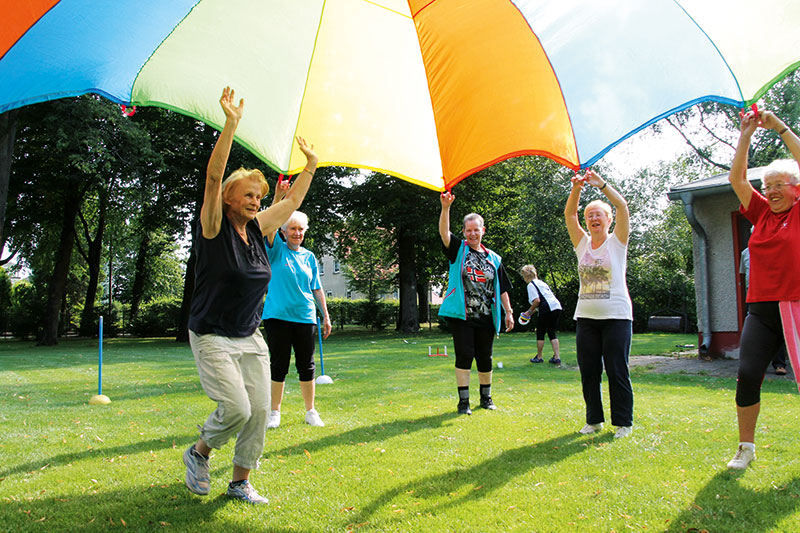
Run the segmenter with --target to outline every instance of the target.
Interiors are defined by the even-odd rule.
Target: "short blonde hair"
[[[796,185],[800,182],[800,168],[795,160],[788,159],[782,159],[771,162],[766,168],[762,178],[762,184],[768,177],[777,176],[781,176],[788,179],[791,184]]]
[[[538,279],[538,276],[536,268],[533,265],[529,264],[524,266],[520,268],[520,273],[525,280],[532,279]]]
[[[261,186],[261,197],[263,198],[269,193],[269,185],[261,171],[257,169],[247,169],[241,167],[229,175],[222,183],[221,188],[221,192],[223,200],[223,210],[225,205],[224,201],[226,193],[232,184],[243,179],[251,179],[259,182]]]
[[[584,212],[584,218],[590,208],[595,207],[599,207],[603,209],[607,213],[609,217],[613,219],[613,212],[611,206],[607,203],[601,200],[593,200],[585,207]]]
[[[294,211],[286,221],[280,228],[285,232],[286,232],[292,222],[297,222],[303,227],[304,231],[308,229],[309,226],[308,221],[308,217],[305,213],[298,211]]]

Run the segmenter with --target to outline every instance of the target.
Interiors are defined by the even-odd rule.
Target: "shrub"
[[[182,301],[180,297],[168,296],[153,299],[145,303],[141,306],[137,315],[131,320],[130,327],[131,334],[142,337],[159,337],[176,335],[177,331],[181,306]]]
[[[45,302],[43,296],[38,293],[35,285],[27,281],[21,281],[12,287],[11,302],[11,314],[9,322],[9,327],[13,335],[20,338],[36,337],[40,327],[40,320],[44,313]]]

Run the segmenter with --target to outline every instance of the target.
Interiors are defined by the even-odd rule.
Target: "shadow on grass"
[[[483,499],[489,493],[499,489],[515,478],[535,469],[554,464],[580,452],[587,450],[592,444],[607,443],[613,440],[613,436],[609,433],[601,437],[589,440],[577,434],[572,433],[537,443],[507,450],[492,458],[469,468],[455,468],[444,473],[428,476],[385,491],[358,513],[348,524],[367,522],[372,515],[385,508],[389,508],[394,500],[407,495],[415,500],[412,504],[417,512],[424,514],[433,514],[474,501]],[[403,515],[390,520],[401,523],[407,520]],[[399,502],[396,507],[403,507]]]
[[[197,439],[197,435],[173,435],[162,438],[140,441],[117,446],[92,448],[83,451],[61,454],[39,460],[17,465],[0,471],[0,479],[16,474],[30,472],[39,470],[46,466],[53,467],[61,466],[87,459],[107,456],[112,457],[122,455],[130,455],[158,449],[172,448],[174,444],[178,448],[186,447]]]
[[[698,492],[692,504],[672,521],[668,532],[675,533],[689,531],[773,531],[782,518],[795,512],[800,504],[800,478],[795,478],[781,486],[773,486],[768,490],[755,490],[742,486],[739,479],[745,472],[725,471],[717,474]]]
[[[415,419],[401,419],[386,423],[376,424],[364,427],[359,427],[343,433],[339,433],[320,438],[310,440],[277,450],[268,452],[272,456],[277,455],[304,454],[306,450],[310,452],[318,451],[331,446],[340,446],[344,444],[353,444],[385,440],[401,434],[405,434],[417,431],[440,427],[446,421],[461,416],[454,411],[442,414]]]
[[[200,497],[190,494],[180,482],[155,486],[141,487],[76,495],[70,495],[21,501],[0,501],[0,520],[13,530],[60,531],[98,531],[119,530],[148,531],[157,529],[187,531],[222,531],[236,533],[270,529],[269,514],[265,512],[270,506],[256,507],[232,500],[222,494]],[[233,511],[253,519],[239,524],[215,517],[219,511],[228,510],[233,506]]]

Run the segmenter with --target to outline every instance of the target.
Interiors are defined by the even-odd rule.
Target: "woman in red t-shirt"
[[[754,434],[760,407],[760,392],[765,373],[776,350],[783,341],[782,323],[779,308],[779,301],[800,300],[800,286],[792,275],[800,266],[800,185],[800,139],[779,119],[770,111],[759,113],[749,112],[743,116],[739,140],[729,176],[730,182],[741,204],[740,211],[755,226],[749,242],[750,254],[750,282],[747,296],[748,310],[741,336],[736,398],[740,442],[735,456],[728,464],[728,468],[745,469],[755,458]],[[757,127],[775,130],[784,142],[796,161],[787,160],[775,161],[769,166],[762,179],[762,194],[753,188],[746,175],[751,138]]]

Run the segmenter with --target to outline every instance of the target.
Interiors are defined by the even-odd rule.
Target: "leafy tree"
[[[712,102],[706,102],[695,106],[665,119],[665,123],[679,133],[693,151],[695,157],[707,167],[719,171],[729,171],[738,138],[740,121],[739,110],[729,105]],[[800,126],[800,72],[795,71],[771,88],[762,98],[763,108],[774,112],[789,126],[796,132]],[[752,139],[749,155],[749,167],[764,166],[776,159],[790,156],[779,136],[773,131],[758,129]],[[653,127],[657,133],[663,126],[658,124]]]
[[[0,114],[0,253],[3,250],[6,239],[4,224],[6,213],[12,155],[15,138],[17,123],[18,109],[14,109]],[[0,264],[6,264],[13,255],[6,258],[0,259]]]
[[[372,174],[353,186],[343,201],[343,211],[351,214],[344,231],[351,236],[359,236],[376,228],[386,228],[391,230],[383,244],[397,265],[397,282],[399,289],[399,307],[397,329],[404,332],[413,332],[419,329],[418,297],[421,305],[427,308],[427,289],[430,279],[432,255],[421,251],[441,246],[437,228],[439,205],[438,194],[403,181],[380,174]],[[349,265],[354,254],[342,258],[343,263]],[[423,292],[417,289],[421,280],[424,287]]]
[[[4,268],[0,267],[0,332],[4,333],[9,329],[9,319],[11,314],[12,298],[12,284],[10,279]]]
[[[47,297],[39,343],[47,345],[57,343],[59,321],[65,307],[66,290],[73,262],[73,249],[83,253],[88,275],[84,300],[82,325],[84,330],[93,329],[93,304],[99,279],[100,259],[103,248],[103,233],[114,187],[124,187],[137,173],[148,168],[144,160],[149,152],[147,138],[135,124],[123,117],[116,106],[95,96],[84,96],[75,99],[52,101],[23,108],[20,113],[20,127],[15,154],[12,185],[18,193],[14,200],[14,242],[22,249],[27,250],[25,262],[45,268],[50,263]],[[75,225],[79,219],[81,226],[80,238]],[[52,235],[58,236],[53,243]]]
[[[393,282],[397,274],[397,259],[390,244],[394,238],[393,231],[382,228],[369,228],[351,219],[352,224],[346,224],[338,234],[338,252],[340,259],[345,266],[344,271],[350,288],[366,295],[369,302],[377,302],[381,294],[391,292]]]

